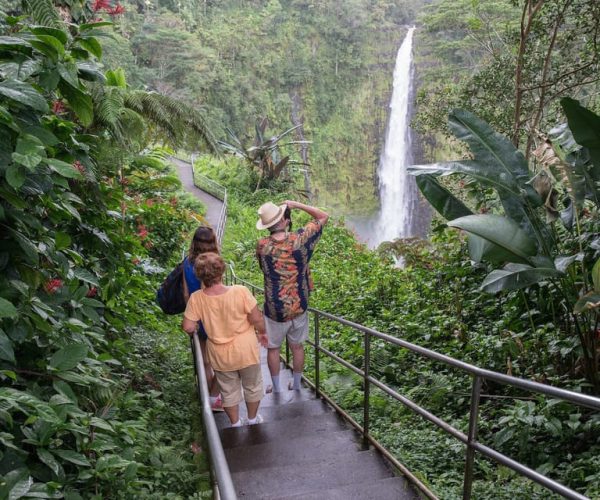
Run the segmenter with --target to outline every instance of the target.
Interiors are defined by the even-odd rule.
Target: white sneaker
[[[262,416],[263,415],[257,414],[254,420],[255,420],[252,424],[249,418],[248,420],[247,418],[246,423],[248,425],[253,425],[263,423],[264,420]]]

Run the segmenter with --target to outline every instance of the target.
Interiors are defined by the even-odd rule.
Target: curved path
[[[223,204],[221,200],[206,192],[196,187],[194,183],[192,167],[190,163],[173,157],[171,157],[170,162],[177,167],[179,177],[185,190],[191,193],[201,200],[207,208],[205,219],[216,231]]]
[[[416,500],[420,497],[403,476],[397,475],[376,449],[366,449],[356,431],[348,426],[336,412],[307,388],[296,391],[286,390],[292,379],[291,371],[282,366],[281,377],[282,393],[265,394],[261,402],[260,412],[264,419],[263,424],[231,428],[225,413],[216,414],[215,418],[238,498],[252,500]],[[191,164],[172,157],[171,162],[176,165],[184,187],[207,205],[207,221],[216,228],[223,202],[194,186]],[[266,350],[261,348],[261,365],[264,382],[270,380],[266,357]],[[239,406],[243,417],[247,416],[244,405]]]

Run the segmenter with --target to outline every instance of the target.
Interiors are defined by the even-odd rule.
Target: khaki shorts
[[[305,311],[303,314],[287,322],[277,322],[265,316],[265,323],[268,339],[268,348],[279,348],[283,342],[284,338],[287,336],[289,342],[293,344],[303,344],[308,338],[309,327],[308,312]]]
[[[215,370],[215,375],[222,397],[224,407],[230,407],[238,405],[243,401],[250,402],[256,402],[261,400],[263,396],[263,382],[260,364],[255,364],[236,371],[219,371]],[[243,388],[243,398],[242,395],[242,386]]]

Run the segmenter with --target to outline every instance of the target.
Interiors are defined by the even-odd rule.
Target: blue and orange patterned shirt
[[[278,322],[284,322],[289,321],[304,313],[308,307],[308,299],[313,287],[309,266],[316,244],[321,237],[323,226],[319,220],[313,220],[301,229],[287,234],[286,238],[280,241],[276,240],[270,236],[258,240],[256,253],[258,261],[264,276],[265,301],[264,308],[264,314],[269,318]]]

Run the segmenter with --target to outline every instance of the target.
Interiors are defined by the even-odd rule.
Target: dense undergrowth
[[[94,14],[84,2],[74,9],[72,23],[66,24],[49,2],[32,2],[27,16],[2,18],[0,102],[0,273],[0,444],[0,498],[190,498],[210,491],[203,454],[193,452],[189,445],[201,439],[193,414],[193,380],[188,347],[179,330],[177,319],[163,318],[154,302],[155,288],[201,218],[204,207],[178,192],[179,184],[165,160],[166,151],[150,147],[162,136],[177,138],[185,111],[179,112],[173,101],[146,92],[128,93],[123,72],[102,72],[100,38],[109,22],[86,23]],[[106,100],[114,98],[130,107],[112,115]]]
[[[360,245],[339,220],[327,226],[312,263],[316,288],[312,298],[312,306],[485,368],[578,391],[590,389],[583,377],[560,369],[571,364],[578,341],[530,310],[536,299],[532,292],[512,292],[495,297],[478,291],[485,270],[472,267],[467,258],[466,243],[459,234],[441,225],[434,229],[429,242],[405,241],[401,250],[408,265],[403,269],[395,268],[389,251],[373,252]],[[585,409],[486,382],[483,389],[479,438],[486,444],[594,498],[600,494],[598,433],[600,422]],[[461,498],[464,461],[464,446],[380,392],[371,390],[371,425],[373,434],[441,498]],[[372,341],[372,374],[466,433],[472,378],[439,363],[433,363],[408,352]],[[290,195],[263,190],[252,194],[246,187],[255,185],[246,169],[232,161],[222,162],[206,157],[196,162],[198,169],[229,187],[230,209],[224,251],[239,276],[262,286],[262,277],[255,262],[254,247],[259,234],[254,228],[257,205],[270,198],[281,201]],[[482,459],[477,460],[474,498],[547,498],[549,493],[506,468]],[[322,381],[327,391],[360,422],[362,418],[362,381],[344,368],[321,359]],[[363,362],[363,338],[359,332],[320,320],[322,345],[360,368]],[[313,354],[308,353],[307,374],[311,375]],[[304,219],[293,214],[296,226]]]

